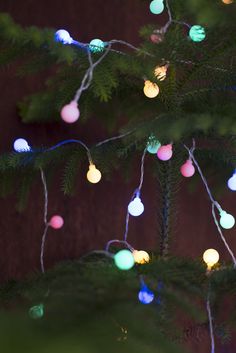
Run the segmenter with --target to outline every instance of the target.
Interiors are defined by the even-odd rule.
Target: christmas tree
[[[11,280],[1,286],[2,320],[1,339],[3,352],[23,352],[30,350],[37,352],[111,352],[161,352],[165,353],[192,352],[216,352],[217,347],[227,349],[228,342],[234,345],[233,335],[235,324],[236,261],[232,238],[228,235],[236,222],[227,207],[222,190],[228,177],[228,188],[235,192],[235,103],[235,6],[232,1],[190,1],[152,0],[137,5],[150,14],[154,24],[146,24],[140,31],[141,42],[137,45],[124,38],[118,39],[95,37],[88,42],[79,39],[66,29],[50,29],[20,26],[9,14],[0,14],[0,65],[2,69],[11,68],[16,75],[15,82],[20,82],[19,77],[35,77],[45,82],[43,88],[21,98],[17,105],[21,123],[37,129],[42,123],[54,138],[55,128],[63,132],[63,139],[47,145],[37,136],[38,143],[21,136],[15,136],[12,151],[0,155],[1,195],[7,196],[12,193],[18,195],[18,207],[25,232],[29,221],[26,211],[28,197],[39,199],[42,209],[41,215],[43,229],[36,250],[30,250],[25,239],[23,252],[35,258],[34,267],[25,271],[32,276],[20,281]],[[173,250],[178,231],[179,219],[186,216],[179,213],[179,194],[186,192],[183,182],[193,189],[203,183],[200,196],[210,211],[204,218],[214,226],[214,236],[221,246],[213,242],[197,256],[180,256]],[[60,232],[76,223],[78,215],[80,232],[87,238],[87,229],[105,229],[104,244],[100,239],[87,246],[80,242],[80,257],[76,260],[63,262],[51,268],[47,264],[48,252],[52,247],[56,250]],[[73,209],[64,208],[65,214],[53,213],[50,202],[51,189],[58,178],[62,174],[62,190],[67,195],[74,196],[79,188],[94,194]],[[118,221],[122,234],[108,227],[106,222],[114,217],[116,200],[125,189],[127,202]],[[159,206],[149,206],[145,199],[146,177],[148,181],[154,182]],[[159,239],[147,243],[149,228],[145,223],[150,215],[155,216],[155,233]],[[193,197],[185,209],[187,213],[199,211]],[[90,129],[94,130],[88,142],[85,138]],[[59,250],[67,252],[69,240]],[[132,189],[128,188],[125,180],[132,180]],[[214,179],[214,188],[210,187],[209,179]],[[82,217],[86,214],[87,223],[82,223]],[[81,178],[87,179],[87,186],[81,182]],[[95,218],[95,213],[102,214],[101,219]],[[151,193],[148,199],[153,200],[156,196]],[[135,232],[129,230],[136,223]],[[103,187],[97,195],[101,182]],[[115,184],[110,183],[115,175]],[[61,256],[68,260],[70,256]]]

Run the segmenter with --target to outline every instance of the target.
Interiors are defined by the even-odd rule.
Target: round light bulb
[[[137,195],[134,200],[130,202],[128,206],[128,210],[129,214],[136,217],[136,216],[140,216],[144,211],[144,207],[143,203],[142,203],[140,198]]]
[[[31,150],[31,148],[28,144],[28,143],[25,139],[21,138],[14,140],[14,144],[13,147],[16,152],[26,152]]]
[[[55,41],[60,42],[64,44],[70,44],[74,41],[73,40],[70,35],[69,32],[63,29],[58,30],[55,34]]]
[[[205,251],[203,255],[203,259],[204,261],[207,265],[210,270],[211,268],[211,267],[215,265],[219,260],[219,253],[214,249],[209,249]]]
[[[150,259],[150,258],[149,254],[145,251],[141,251],[135,250],[133,252],[133,256],[136,263],[141,264],[149,263]]]
[[[141,289],[138,294],[138,298],[141,303],[144,304],[150,304],[154,299],[154,294],[146,285],[142,285]]]
[[[89,167],[89,171],[87,173],[87,178],[89,182],[94,184],[98,183],[101,179],[101,175],[102,176],[100,171],[98,170],[94,164],[90,164]]]
[[[229,189],[233,191],[236,191],[236,172],[235,172],[230,179],[229,179],[227,184]]]
[[[157,152],[157,155],[158,159],[163,160],[161,161],[166,161],[170,160],[173,154],[172,145],[173,144],[167,144],[169,145],[164,145],[159,148]]]
[[[55,215],[51,217],[49,224],[53,229],[59,229],[63,227],[64,223],[64,221],[62,217],[58,215]]]
[[[233,2],[233,0],[222,0],[223,3],[229,5],[227,4],[232,4]]]
[[[39,304],[39,305],[31,307],[29,310],[29,315],[31,318],[36,320],[42,318],[44,314],[44,306],[43,304]]]
[[[229,214],[225,211],[222,210],[220,213],[220,224],[222,228],[226,229],[230,229],[234,226],[235,222],[235,220],[233,216]]]
[[[94,39],[90,42],[89,47],[90,51],[94,53],[102,52],[103,51],[105,47],[105,43],[102,40],[98,39]]]
[[[154,71],[154,74],[158,80],[162,81],[166,79],[167,73],[167,65],[162,65],[164,66],[157,66]]]
[[[159,89],[158,85],[148,80],[146,80],[145,83],[144,88],[143,90],[146,97],[150,98],[154,98],[158,95],[160,90]]]
[[[182,165],[180,169],[181,173],[184,177],[192,177],[194,175],[195,171],[195,167],[194,167],[192,162],[190,159],[186,161],[185,164]]]
[[[150,9],[151,13],[156,14],[161,14],[164,10],[164,1],[162,0],[153,0],[150,4]]]
[[[80,113],[77,102],[73,101],[63,107],[61,111],[61,117],[63,121],[70,124],[75,122],[79,119]]]
[[[134,258],[131,252],[130,251],[125,249],[126,250],[121,250],[117,253],[116,253],[114,257],[115,265],[121,270],[127,270],[131,269],[134,265],[135,263]]]
[[[204,27],[197,25],[195,25],[190,28],[189,35],[192,41],[196,42],[200,42],[204,40],[206,36],[206,33]]]
[[[157,140],[154,138],[150,138],[148,142],[147,143],[147,151],[151,154],[156,154],[159,148],[161,147],[161,143]]]

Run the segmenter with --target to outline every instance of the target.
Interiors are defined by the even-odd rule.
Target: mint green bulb
[[[33,319],[39,319],[43,317],[44,313],[44,306],[43,304],[39,304],[39,305],[31,307],[29,310],[29,316]]]
[[[150,9],[151,13],[156,14],[161,14],[164,10],[164,5],[163,0],[153,0],[150,4]]]
[[[127,270],[131,269],[134,265],[135,261],[133,256],[131,252],[128,250],[120,250],[114,257],[115,265],[121,270]]]
[[[105,46],[104,42],[102,40],[98,39],[94,39],[90,42],[89,47],[90,51],[94,53],[102,52],[104,50]]]
[[[161,143],[157,140],[154,138],[150,138],[147,144],[147,151],[151,154],[156,154],[160,147],[161,147]]]
[[[222,228],[226,229],[230,229],[234,226],[235,222],[235,220],[233,216],[229,214],[225,211],[221,211],[220,214],[220,224]]]
[[[203,27],[199,25],[195,25],[190,28],[189,35],[192,40],[192,41],[196,42],[200,42],[204,40],[206,36],[206,33],[204,27]]]

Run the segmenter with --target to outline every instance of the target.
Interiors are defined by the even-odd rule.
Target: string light
[[[128,206],[128,210],[129,214],[136,217],[141,215],[144,211],[144,206],[139,196],[136,196],[133,201],[130,202]]]
[[[89,169],[87,173],[87,180],[91,183],[95,184],[99,182],[100,181],[102,176],[100,171],[97,169],[95,165],[91,163],[89,166]]]
[[[166,79],[168,66],[166,65],[162,65],[164,66],[157,66],[154,71],[154,74],[159,81],[162,81]]]
[[[133,256],[136,263],[141,264],[149,263],[150,259],[150,258],[149,254],[145,251],[139,250],[141,251],[135,250],[133,252]]]
[[[185,163],[185,164],[182,165],[180,169],[181,173],[184,177],[192,177],[195,173],[195,169],[191,160],[192,159],[188,159]]]
[[[226,211],[222,210],[220,212],[220,224],[222,228],[226,229],[230,229],[234,226],[235,222],[235,221],[234,217],[230,214],[229,215]]]
[[[114,258],[115,264],[120,270],[129,270],[133,267],[135,263],[134,258],[130,250],[124,249],[125,250],[120,250],[119,252],[115,254]]]
[[[52,228],[58,230],[56,229],[61,229],[63,227],[64,223],[64,221],[62,217],[58,215],[55,215],[51,217],[49,224]]]
[[[172,145],[173,144],[167,144],[169,145],[164,145],[159,148],[157,152],[157,156],[160,160],[165,161],[166,161],[170,160],[173,154]]]
[[[25,139],[21,138],[19,138],[14,141],[13,147],[15,151],[20,153],[21,152],[27,152],[31,150],[31,148],[28,144],[28,143]]]
[[[80,113],[79,108],[78,110],[78,105],[76,101],[73,101],[63,107],[61,111],[61,117],[64,122],[69,123],[69,124],[74,123],[79,119]]]
[[[153,292],[143,283],[142,282],[141,288],[138,294],[138,297],[139,301],[143,304],[149,304],[153,302],[154,298],[155,297]]]
[[[222,0],[223,3],[229,5],[227,4],[232,4],[233,2],[233,0]]]
[[[38,320],[36,319],[41,319],[43,317],[44,313],[44,306],[43,304],[39,304],[39,305],[31,307],[29,310],[29,316],[33,319]]]
[[[155,14],[158,15],[156,14],[161,14],[164,10],[164,0],[153,0],[150,4],[150,9],[151,13]]]
[[[190,28],[189,35],[192,41],[196,42],[200,42],[204,40],[206,36],[206,35],[204,27],[197,25],[195,25]]]
[[[144,84],[144,88],[143,90],[146,97],[150,98],[154,98],[158,95],[160,90],[159,89],[158,85],[155,83],[150,82],[152,81],[146,80]]]
[[[229,189],[233,191],[236,191],[236,169],[233,174],[230,179],[229,179],[227,184]]]
[[[64,44],[72,44],[73,40],[73,38],[71,37],[69,32],[63,29],[61,29],[56,32],[54,38],[55,36],[55,41],[60,42]]]
[[[98,39],[94,39],[90,42],[89,47],[90,51],[94,53],[98,53],[104,51],[105,45],[105,44],[102,40]]]
[[[150,138],[149,139],[149,140],[147,144],[147,151],[151,154],[156,154],[159,148],[161,147],[161,143],[156,139],[152,137]]]
[[[212,270],[211,269],[214,265],[218,263],[219,259],[219,253],[214,249],[209,249],[204,252],[203,257],[204,262],[207,264],[208,270]]]

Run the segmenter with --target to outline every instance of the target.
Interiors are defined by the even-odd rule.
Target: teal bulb
[[[221,211],[220,216],[220,224],[222,228],[226,229],[230,229],[234,226],[235,222],[235,220],[233,216],[229,214],[225,211]]]
[[[134,258],[132,254],[129,250],[120,250],[114,257],[115,265],[121,270],[128,270],[132,268],[134,266],[135,262]]]
[[[29,310],[29,316],[33,319],[39,319],[43,317],[44,313],[44,306],[43,304],[39,304],[39,305],[31,307]]]
[[[152,140],[148,142],[147,147],[147,151],[151,154],[156,154],[160,147],[161,147],[161,143],[157,140]]]
[[[204,27],[203,27],[199,25],[195,25],[190,28],[189,35],[192,40],[192,41],[196,42],[200,42],[204,40],[206,36],[206,33]]]
[[[90,51],[94,53],[98,53],[103,51],[105,47],[105,45],[103,41],[99,39],[94,39],[90,42],[89,47]]]
[[[156,15],[161,14],[164,10],[164,5],[163,0],[153,0],[150,4],[150,9],[151,13],[156,14]]]

